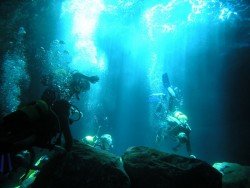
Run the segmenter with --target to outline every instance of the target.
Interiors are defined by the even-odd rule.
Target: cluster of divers
[[[28,104],[20,105],[17,110],[7,115],[1,119],[0,126],[0,183],[8,180],[12,173],[22,166],[26,166],[26,170],[19,178],[19,187],[28,187],[35,179],[41,168],[49,159],[48,155],[43,155],[37,160],[36,153],[34,148],[40,148],[52,151],[68,152],[72,149],[73,141],[72,135],[70,131],[70,125],[81,118],[82,114],[77,107],[70,103],[71,98],[75,97],[79,100],[79,94],[90,90],[90,85],[99,81],[99,76],[87,76],[79,72],[75,72],[71,74],[67,84],[67,88],[62,88],[58,87],[51,82],[51,75],[42,76],[41,82],[46,88],[39,99]],[[167,137],[173,137],[178,143],[172,150],[177,151],[182,145],[186,145],[187,151],[190,157],[195,158],[191,153],[190,136],[191,129],[188,123],[188,119],[186,115],[180,111],[176,110],[175,104],[178,99],[172,86],[170,85],[167,73],[162,75],[162,80],[167,94],[162,94],[162,99],[157,106],[155,113],[156,118],[161,122],[157,132],[156,141],[158,143],[162,141]],[[98,137],[100,126],[96,135],[84,137],[81,141],[93,147],[108,151],[113,147],[111,135],[107,134]],[[76,114],[80,117],[72,119],[72,114]],[[27,166],[27,158],[29,161]]]

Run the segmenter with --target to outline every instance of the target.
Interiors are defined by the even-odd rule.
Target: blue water
[[[227,104],[232,99],[230,93],[234,90],[228,88],[226,72],[233,64],[228,65],[231,53],[237,53],[235,49],[250,48],[249,26],[244,31],[244,25],[249,25],[249,7],[244,1],[194,0],[163,0],[157,1],[129,0],[65,0],[58,8],[60,15],[56,30],[56,35],[47,48],[41,48],[36,52],[41,64],[39,70],[44,74],[49,73],[58,74],[55,84],[62,85],[66,79],[64,71],[78,71],[87,75],[97,75],[101,78],[97,84],[91,85],[90,91],[80,95],[80,102],[72,98],[72,103],[79,107],[83,114],[83,118],[70,128],[76,140],[88,135],[96,134],[98,127],[102,126],[100,134],[108,133],[112,135],[114,147],[112,152],[121,155],[129,146],[144,145],[171,152],[172,142],[156,146],[155,141],[157,126],[153,116],[158,98],[149,97],[155,93],[167,93],[162,84],[161,75],[167,71],[171,84],[181,90],[183,97],[183,103],[180,109],[188,116],[190,125],[192,129],[191,142],[193,152],[196,157],[211,162],[229,160],[233,160],[235,149],[239,143],[231,144],[232,128],[228,129],[228,108],[235,108]],[[9,100],[8,112],[13,111],[18,104],[18,95],[20,88],[16,87],[11,94],[13,100]],[[18,79],[24,79],[29,80],[29,75],[26,71],[23,64],[18,63],[19,69]],[[5,64],[14,63],[7,53],[5,60]],[[188,156],[184,148],[178,154]],[[14,72],[5,66],[5,72]],[[10,81],[6,78],[5,83],[17,84]],[[20,59],[24,59],[23,54],[19,52]],[[6,91],[8,87],[3,86]]]

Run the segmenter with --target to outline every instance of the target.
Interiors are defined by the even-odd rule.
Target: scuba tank
[[[25,113],[31,121],[35,121],[41,118],[42,115],[47,115],[49,112],[49,107],[47,103],[45,101],[41,100],[38,100],[36,101],[30,105],[27,105],[19,109],[21,111]]]

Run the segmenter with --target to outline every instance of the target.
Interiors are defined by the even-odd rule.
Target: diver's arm
[[[68,117],[61,117],[60,119],[61,125],[60,123],[62,130],[65,141],[65,149],[69,151],[71,148],[73,144],[73,140],[71,132],[69,126],[69,121]]]
[[[68,101],[64,100],[59,100],[54,103],[54,110],[58,117],[58,119],[60,123],[60,127],[64,137],[65,141],[65,149],[69,151],[71,149],[73,142],[73,140],[69,126],[70,107],[70,105]]]
[[[89,76],[91,77],[84,75],[82,75],[82,77],[92,83],[95,83],[99,81],[99,77],[97,76]]]

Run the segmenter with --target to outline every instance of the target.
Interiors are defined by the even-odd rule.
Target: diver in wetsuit
[[[74,95],[79,101],[79,96],[81,92],[85,92],[89,90],[90,88],[90,83],[95,83],[99,81],[99,77],[97,76],[93,76],[89,77],[78,72],[75,72],[70,76],[71,78],[68,84],[68,89],[63,90],[58,87],[52,85],[52,80],[53,78],[51,76],[43,78],[42,82],[45,86],[49,86],[48,87],[45,91],[42,98],[44,99],[51,108],[58,116],[62,131],[66,141],[66,149],[72,146],[72,138],[68,124],[72,124],[73,120],[69,118],[70,110],[72,113],[72,107],[78,111],[80,115],[78,119],[79,120],[80,119],[82,115],[80,111],[75,107],[68,102]],[[65,95],[65,90],[67,91]]]
[[[70,100],[75,96],[78,100],[80,99],[79,94],[80,96],[80,93],[88,91],[90,88],[90,83],[94,84],[99,81],[99,77],[97,76],[90,76],[90,77],[78,72],[74,72],[76,73],[69,73],[67,74],[68,80],[66,84],[60,86],[53,84],[53,75],[44,75],[41,80],[41,83],[45,86],[49,86],[47,87],[58,92],[60,96],[61,99]]]
[[[99,148],[106,151],[109,151],[113,148],[112,137],[110,134],[103,134],[98,140],[95,145],[96,148]]]
[[[2,122],[0,126],[0,152],[17,152],[28,149],[34,146],[44,148],[52,149],[55,143],[52,143],[53,138],[62,133],[65,139],[65,149],[70,151],[72,144],[72,138],[69,127],[69,122],[70,104],[65,100],[57,100],[54,98],[55,94],[52,90],[46,90],[42,96],[42,100],[38,100],[22,107],[16,111],[4,117]]]
[[[195,157],[192,153],[191,149],[190,138],[191,129],[189,125],[188,124],[188,119],[186,115],[179,111],[177,111],[177,106],[178,100],[177,95],[172,87],[171,87],[167,73],[162,74],[162,80],[164,88],[168,91],[169,97],[168,101],[168,105],[166,105],[167,101],[166,96],[164,96],[162,101],[158,104],[156,111],[158,113],[157,117],[161,120],[161,125],[158,129],[157,133],[156,140],[157,143],[163,140],[167,137],[169,137],[176,141],[177,141],[177,146],[173,147],[173,151],[177,152],[180,148],[182,145],[186,145],[187,152],[188,154],[191,158],[195,158]]]
[[[175,111],[174,113],[168,115],[164,122],[165,123],[164,126],[160,127],[158,130],[156,138],[156,142],[159,142],[165,140],[167,137],[172,139],[177,142],[177,145],[176,146],[172,148],[174,152],[177,152],[181,147],[181,146],[185,145],[188,154],[191,158],[195,158],[195,157],[192,153],[190,141],[190,137],[191,129],[189,125],[188,124],[188,119],[186,115],[179,111]]]
[[[93,76],[89,77],[85,75],[78,72],[72,74],[72,79],[70,85],[70,91],[69,96],[71,97],[75,95],[75,96],[78,100],[80,99],[79,96],[81,92],[85,92],[89,90],[90,88],[90,83],[94,84],[95,83],[99,81],[99,77],[97,76]]]
[[[182,145],[186,145],[186,149],[189,156],[193,158],[195,158],[195,157],[192,153],[190,141],[190,137],[191,129],[188,123],[188,119],[186,115],[179,111],[175,111],[174,113],[168,116],[167,121],[168,127],[166,127],[165,132],[164,134],[169,136],[176,140],[177,141],[177,145],[172,149],[176,152],[179,150]]]
[[[106,151],[110,151],[113,147],[113,143],[112,136],[109,134],[104,134],[99,137],[99,133],[102,126],[99,126],[96,134],[95,135],[95,136],[88,135],[81,139],[82,142],[92,147],[98,148]]]
[[[44,92],[41,99],[19,108],[18,110],[4,117],[0,125],[0,160],[2,165],[0,169],[0,175],[13,169],[11,161],[13,157],[12,156],[23,150],[31,150],[33,146],[42,148],[53,149],[55,146],[58,150],[58,144],[61,145],[61,135],[63,135],[65,140],[64,148],[68,151],[72,148],[73,140],[68,124],[72,124],[74,120],[69,119],[69,116],[72,105],[68,102],[74,94],[79,99],[79,93],[89,89],[89,82],[94,83],[100,79],[96,76],[88,77],[79,73],[74,73],[69,85],[70,91],[66,97],[62,95],[60,88],[50,85],[52,77],[45,77],[42,82],[45,86],[49,86]],[[88,79],[88,82],[84,81]]]
[[[27,150],[31,153],[30,165],[27,169],[31,168],[35,158],[35,154],[32,147],[37,147],[47,149],[54,149],[54,148],[65,151],[65,150],[70,151],[73,141],[71,133],[69,127],[69,116],[70,106],[69,102],[55,98],[56,95],[54,91],[46,90],[43,94],[41,99],[33,102],[27,105],[21,107],[16,111],[11,113],[4,117],[0,125],[0,152],[1,160],[0,179],[11,171],[19,166],[15,164],[16,153],[17,154],[22,151]],[[62,133],[65,139],[64,149],[60,146],[61,137]]]

